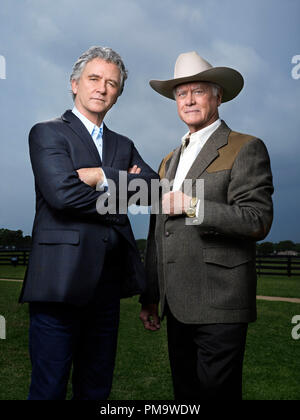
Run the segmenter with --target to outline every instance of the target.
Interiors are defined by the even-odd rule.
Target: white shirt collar
[[[190,132],[188,132],[183,136],[181,141],[182,141],[183,146],[185,143],[185,139],[190,135],[190,144],[200,141],[203,141],[204,139],[208,139],[213,132],[221,125],[221,121],[220,118],[208,126],[204,128],[197,131],[197,132],[190,134]]]
[[[97,126],[92,122],[81,113],[80,113],[76,107],[75,105],[72,110],[72,111],[81,121],[85,126],[90,134],[91,136],[95,126],[96,127],[98,128],[98,130],[102,128],[103,131],[103,121],[100,127]]]

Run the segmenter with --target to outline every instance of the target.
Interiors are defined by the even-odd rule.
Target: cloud
[[[185,27],[190,28],[190,26],[201,25],[204,21],[204,15],[200,9],[201,8],[192,8],[191,10],[191,5],[188,3],[176,5],[176,7],[174,7],[174,1],[173,3],[173,8],[171,3],[169,3],[170,6],[169,11],[171,15],[178,24],[178,25],[182,25]]]
[[[214,66],[226,66],[235,68],[242,73],[247,80],[259,78],[263,74],[268,73],[270,69],[268,64],[258,53],[255,48],[251,47],[252,46],[238,44],[237,42],[233,43],[226,42],[218,39],[212,42],[211,49],[211,55],[215,57]]]
[[[22,2],[2,0],[0,14],[1,21],[0,36],[2,43],[0,53],[6,60],[6,80],[0,80],[1,137],[0,150],[0,190],[1,202],[0,211],[1,223],[30,232],[34,210],[33,181],[28,154],[27,138],[30,128],[35,122],[55,117],[72,106],[69,84],[69,75],[74,62],[82,52],[92,45],[107,45],[119,52],[129,70],[129,77],[123,94],[105,119],[109,127],[132,138],[146,161],[157,168],[163,156],[176,147],[187,128],[177,117],[176,103],[159,95],[150,88],[148,83],[150,79],[166,79],[172,77],[176,58],[180,53],[195,50],[214,65],[234,67],[245,77],[245,87],[237,99],[220,107],[221,115],[233,129],[260,136],[266,143],[271,156],[277,191],[275,197],[276,216],[272,236],[277,239],[287,231],[300,242],[300,227],[286,228],[285,207],[294,213],[299,204],[298,189],[299,121],[300,81],[291,78],[292,56],[299,54],[298,18],[300,10],[299,2],[284,3],[274,0],[243,2],[232,0],[224,2],[212,0],[167,0],[150,2],[146,0],[87,0],[83,2],[75,0],[26,0]],[[145,237],[148,227],[139,219],[133,226],[138,237]]]

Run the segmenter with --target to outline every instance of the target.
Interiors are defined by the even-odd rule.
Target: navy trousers
[[[104,270],[92,302],[84,307],[79,307],[62,303],[47,303],[33,302],[29,304],[30,320],[29,345],[32,368],[31,382],[28,400],[62,400],[66,398],[67,387],[72,367],[73,400],[106,400],[111,390],[116,353],[120,306],[120,274],[117,268],[116,260],[119,247],[115,241],[106,259]]]

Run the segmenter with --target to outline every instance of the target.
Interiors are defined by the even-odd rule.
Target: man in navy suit
[[[64,399],[72,365],[73,399],[100,400],[107,399],[111,389],[117,342],[120,302],[120,298],[142,293],[145,281],[144,270],[127,215],[117,210],[123,199],[135,193],[127,190],[131,180],[143,180],[150,189],[151,179],[158,179],[158,175],[143,161],[131,140],[108,129],[103,122],[104,117],[122,93],[127,72],[120,56],[109,48],[91,47],[76,62],[70,79],[73,93],[74,108],[65,112],[60,118],[37,124],[30,131],[29,140],[31,161],[35,179],[36,199],[36,212],[32,234],[33,242],[31,255],[19,302],[29,302],[30,322],[30,335],[29,340],[32,371],[29,399]],[[101,210],[110,199],[115,200],[117,211],[113,214]],[[123,174],[122,191],[120,185],[120,174]]]

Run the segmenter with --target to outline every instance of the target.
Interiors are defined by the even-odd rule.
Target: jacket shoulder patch
[[[166,169],[166,165],[167,163],[171,158],[174,152],[174,150],[171,152],[166,156],[164,158],[161,163],[159,167],[158,174],[159,172],[160,179],[164,178],[165,177]]]
[[[206,172],[211,173],[216,172],[224,170],[229,170],[231,169],[238,154],[244,145],[256,137],[249,135],[231,131],[228,137],[228,143],[222,147],[218,150],[219,156],[207,167]]]

